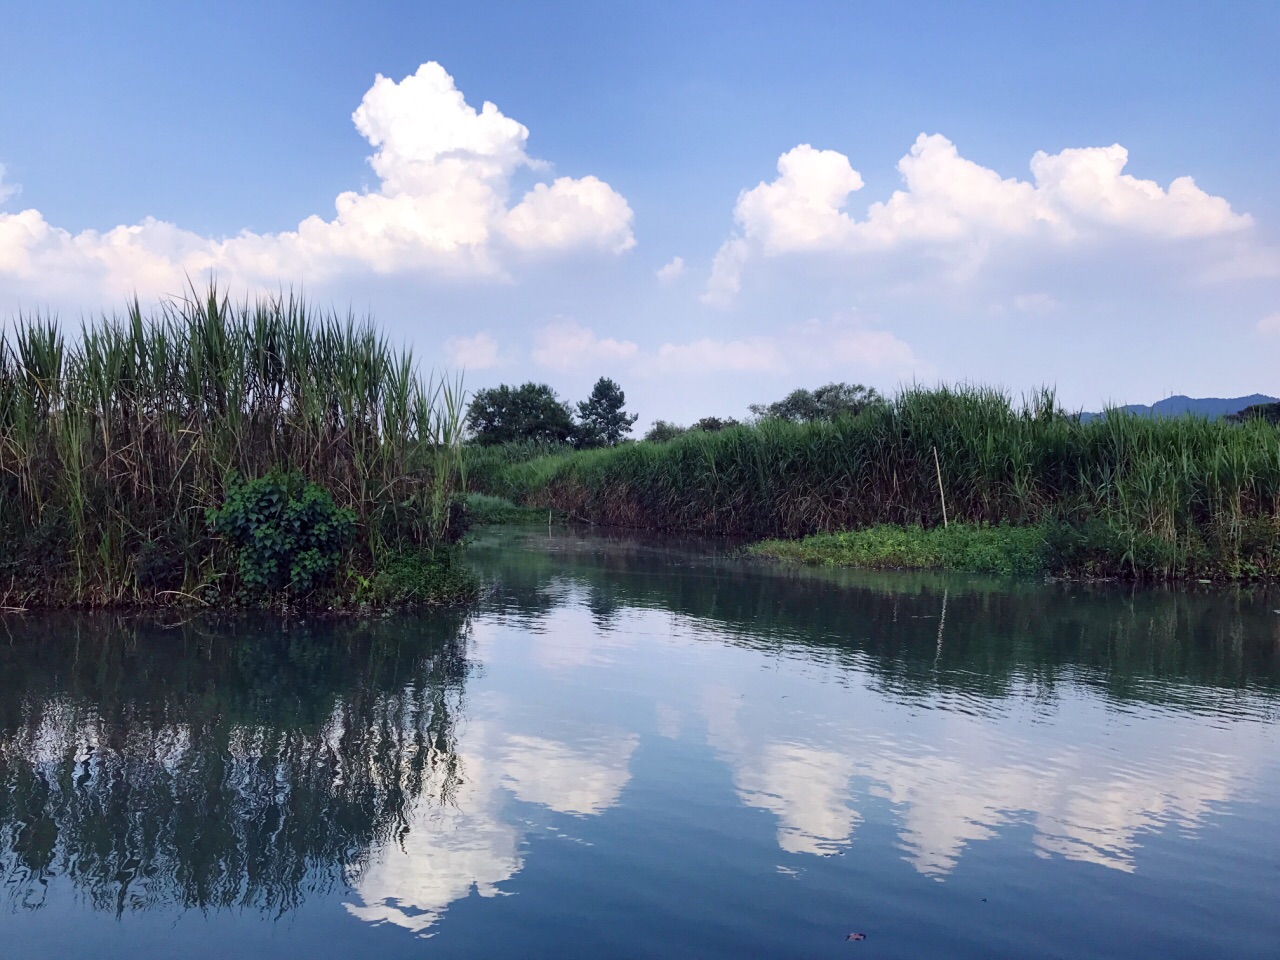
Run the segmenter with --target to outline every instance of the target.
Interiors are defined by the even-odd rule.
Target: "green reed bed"
[[[440,547],[454,539],[451,504],[461,483],[462,387],[448,380],[422,379],[410,352],[394,347],[367,322],[315,309],[291,294],[235,304],[212,288],[206,295],[165,302],[147,317],[136,302],[122,316],[95,320],[70,333],[49,316],[21,316],[0,335],[0,606],[177,602],[245,597],[245,551],[257,542],[260,579],[299,594],[282,567],[322,575],[335,598],[381,599],[381,561],[429,552],[440,566],[452,563]],[[254,531],[268,519],[275,525],[269,538]],[[338,563],[314,551],[341,548]],[[308,539],[309,524],[326,535]]]
[[[763,538],[791,538],[884,525],[931,528],[950,523],[1040,526],[1058,572],[1162,578],[1189,576],[1239,578],[1280,575],[1280,431],[1261,420],[1235,424],[1192,417],[1161,419],[1114,413],[1085,424],[1062,412],[1048,391],[1019,405],[995,389],[961,388],[909,389],[853,418],[801,426],[772,420],[713,433],[694,432],[665,443],[636,443],[613,449],[554,455],[512,464],[497,473],[486,491],[600,524]]]

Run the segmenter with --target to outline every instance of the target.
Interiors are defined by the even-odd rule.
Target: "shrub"
[[[644,435],[643,439],[648,442],[661,443],[667,442],[676,438],[687,432],[687,428],[678,425],[674,423],[658,419]]]
[[[425,603],[430,604],[461,603],[472,599],[478,594],[478,584],[474,574],[461,559],[456,549],[441,548],[436,550],[405,551],[391,555],[380,563],[370,585],[369,599],[381,604]]]
[[[298,594],[310,593],[333,575],[355,532],[355,512],[336,506],[329,492],[315,483],[307,482],[299,475],[275,471],[247,483],[236,476],[229,479],[223,506],[207,510],[207,520],[215,532],[238,547],[238,573],[241,584],[253,592],[276,592],[286,589]]]

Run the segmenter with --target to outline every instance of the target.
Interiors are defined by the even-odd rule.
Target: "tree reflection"
[[[460,776],[453,738],[467,671],[464,619],[440,614],[428,620],[302,624],[282,629],[279,623],[188,624],[168,630],[156,624],[71,617],[9,622],[0,652],[0,881],[13,902],[39,908],[49,884],[65,877],[96,909],[123,911],[164,905],[203,908],[249,907],[286,912],[312,893],[357,880],[373,847],[406,830],[409,807],[423,799],[447,804]]]
[[[719,638],[764,651],[846,662],[872,674],[890,694],[915,697],[949,690],[998,698],[1031,685],[1047,696],[1065,679],[1102,688],[1109,697],[1194,706],[1197,697],[1184,695],[1193,687],[1276,692],[1280,681],[1280,597],[1266,588],[1241,588],[1200,593],[1186,589],[1138,589],[1109,584],[1045,583],[965,576],[832,570],[764,564],[740,559],[730,547],[606,533],[580,539],[569,531],[549,541],[544,534],[529,538],[529,550],[478,547],[472,552],[477,565],[499,584],[497,595],[511,612],[534,618],[545,613],[551,576],[563,586],[571,579],[594,614],[630,607],[663,609],[716,624]]]

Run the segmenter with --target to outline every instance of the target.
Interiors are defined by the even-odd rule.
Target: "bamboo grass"
[[[233,474],[251,478],[275,469],[296,472],[327,487],[338,502],[355,510],[361,533],[350,561],[365,570],[386,550],[433,546],[447,539],[450,505],[462,479],[461,430],[465,401],[461,380],[420,376],[411,352],[393,346],[368,321],[317,310],[292,293],[235,303],[214,288],[166,302],[147,317],[135,299],[124,315],[84,323],[77,338],[68,338],[52,316],[19,316],[0,342],[0,596],[91,605],[140,602],[213,584],[224,566],[204,519],[205,509],[221,502],[225,481]]]
[[[490,477],[488,492],[602,524],[747,537],[797,537],[887,524],[930,527],[943,525],[943,502],[952,523],[1046,525],[1059,530],[1072,571],[1159,579],[1194,576],[1244,578],[1280,575],[1280,430],[1259,419],[1238,425],[1196,417],[1148,418],[1116,411],[1087,423],[1062,412],[1050,391],[1042,391],[1018,404],[1001,391],[968,387],[909,390],[850,419],[800,426],[771,420],[714,433],[695,432],[664,443],[637,443],[610,450],[562,454],[511,464]]]

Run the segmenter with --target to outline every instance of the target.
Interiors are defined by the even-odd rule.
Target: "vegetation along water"
[[[459,599],[474,593],[476,584],[447,547],[457,539],[455,497],[461,481],[463,396],[459,382],[421,378],[410,352],[393,347],[369,322],[318,310],[292,295],[235,303],[211,288],[206,295],[166,302],[150,317],[135,302],[121,318],[93,320],[72,337],[51,317],[25,316],[0,337],[0,606],[300,602],[334,605]]]
[[[804,559],[854,563],[861,555],[880,565],[949,565],[935,547],[962,538],[971,545],[987,542],[1007,559],[962,568],[1141,578],[1265,578],[1280,575],[1280,432],[1262,416],[1232,422],[1195,416],[1152,418],[1117,411],[1085,421],[1062,410],[1050,391],[1019,404],[1000,391],[975,387],[910,388],[889,399],[875,397],[852,414],[800,423],[774,416],[717,430],[690,430],[666,439],[582,450],[529,442],[467,452],[476,489],[596,524],[748,538],[793,538],[896,525],[901,533],[858,534],[859,550],[849,550],[850,540],[809,541]],[[918,541],[921,564],[894,546]],[[771,547],[761,552],[799,557],[795,548]],[[1032,528],[1034,549],[1013,528]]]

